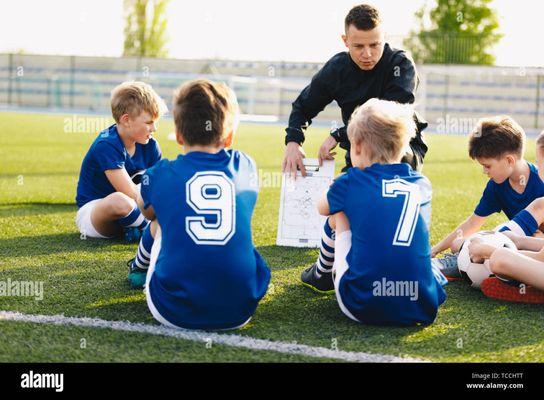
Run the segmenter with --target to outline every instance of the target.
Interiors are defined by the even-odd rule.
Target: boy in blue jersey
[[[487,184],[479,203],[476,207],[474,213],[461,224],[451,233],[432,248],[433,257],[449,248],[455,255],[435,260],[436,264],[441,266],[447,276],[455,279],[459,277],[455,254],[458,252],[465,238],[480,230],[489,215],[502,211],[508,217],[508,222],[496,228],[499,231],[511,230],[517,234],[532,236],[537,231],[538,225],[530,213],[524,209],[536,199],[544,196],[544,185],[535,166],[524,159],[525,135],[523,128],[508,116],[497,116],[480,120],[469,138],[469,156],[483,166],[483,171],[490,179]]]
[[[301,274],[303,283],[318,291],[335,291],[338,303],[343,313],[355,321],[369,324],[402,326],[433,323],[439,306],[445,301],[446,295],[442,287],[447,282],[442,274],[431,266],[429,234],[431,191],[430,181],[400,160],[415,131],[412,107],[384,100],[370,99],[353,113],[348,126],[351,156],[354,167],[336,179],[318,205],[319,213],[327,216],[319,260]]]
[[[148,307],[155,319],[167,326],[191,329],[234,329],[247,323],[255,311],[260,299],[265,295],[270,278],[270,271],[266,263],[254,247],[251,232],[251,220],[258,193],[256,165],[250,157],[236,150],[226,150],[232,143],[238,117],[238,105],[234,94],[226,85],[204,80],[196,80],[182,85],[174,97],[173,111],[178,143],[184,147],[185,153],[172,161],[164,160],[146,171],[142,178],[141,196],[138,201],[144,215],[152,221],[152,230],[155,234],[145,286]]]
[[[156,124],[165,107],[163,101],[150,86],[142,82],[125,82],[113,89],[111,100],[111,109],[115,124],[101,132],[92,144],[82,162],[77,189],[76,201],[79,208],[76,217],[76,224],[83,237],[102,238],[112,238],[135,229],[139,232],[144,231],[149,224],[137,207],[137,181],[131,177],[157,163],[161,158],[161,152],[158,144],[152,136],[156,129]]]

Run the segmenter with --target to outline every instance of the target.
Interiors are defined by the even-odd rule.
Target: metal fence
[[[242,112],[246,118],[258,121],[285,121],[291,110],[291,104],[301,90],[322,65],[317,63],[258,62],[213,60],[189,60],[26,55],[14,54],[0,54],[0,104],[5,108],[26,108],[78,112],[108,113],[110,90],[122,81],[135,79],[149,82],[162,97],[169,100],[175,88],[185,81],[199,77],[206,77],[228,83],[237,93]],[[420,65],[418,69],[421,81],[417,96],[416,107],[430,123],[433,130],[446,133],[466,133],[480,116],[504,114],[512,115],[530,134],[544,129],[544,68],[509,68],[444,65]],[[337,124],[341,120],[340,111],[334,102],[316,119],[316,123],[331,125]]]

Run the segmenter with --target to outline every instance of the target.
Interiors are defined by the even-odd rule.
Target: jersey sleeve
[[[146,170],[142,176],[142,181],[140,189],[140,193],[144,203],[144,209],[148,209],[148,206],[152,204],[152,185],[154,177],[154,167]]]
[[[420,189],[421,198],[420,209],[420,213],[429,231],[430,230],[432,210],[432,186],[430,181],[427,177],[423,176],[417,182]]]
[[[148,163],[147,168],[151,167],[161,160],[162,156],[162,152],[159,145],[158,141],[157,141],[153,139],[153,145],[150,158]]]
[[[415,92],[418,80],[414,64],[411,60],[403,54],[402,58],[399,56],[395,62],[391,71],[389,72],[390,76],[384,89],[384,93],[380,97],[381,99],[395,101],[401,103],[413,103],[415,99]]]
[[[483,193],[479,203],[475,209],[474,213],[479,216],[486,217],[494,213],[501,211],[501,207],[497,199],[496,192],[495,193],[496,184],[490,180],[487,185]]]
[[[249,177],[250,185],[250,189],[251,189],[258,193],[260,191],[258,174],[257,167],[256,163],[251,157],[244,153],[244,155],[246,158],[248,162]]]
[[[311,123],[313,118],[318,114],[330,103],[335,99],[329,89],[328,83],[330,80],[330,65],[326,64],[322,69],[315,74],[308,86],[304,88],[292,105],[292,110],[289,119],[285,143],[293,141],[301,144],[305,141],[304,132]]]
[[[107,142],[101,141],[96,144],[94,148],[94,156],[96,160],[101,171],[111,170],[116,169],[121,169],[125,167],[125,158],[123,152]]]
[[[334,214],[344,210],[345,201],[348,191],[348,182],[349,176],[347,172],[345,174],[338,176],[330,187],[327,193],[327,198],[329,205],[330,215]]]

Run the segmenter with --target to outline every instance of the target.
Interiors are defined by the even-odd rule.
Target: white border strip
[[[67,317],[63,315],[31,315],[8,311],[0,311],[0,321],[15,321],[44,324],[63,325],[111,329],[119,331],[145,333],[154,335],[172,337],[198,342],[209,342],[222,345],[255,350],[273,351],[286,354],[294,354],[311,357],[335,359],[351,362],[426,362],[425,360],[410,358],[405,358],[388,355],[333,350],[321,347],[316,347],[294,343],[272,341],[231,334],[220,334],[211,332],[169,328],[161,325],[153,325],[123,321],[110,321],[97,318],[79,317]]]

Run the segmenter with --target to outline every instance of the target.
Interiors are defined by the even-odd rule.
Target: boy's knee
[[[505,248],[499,248],[493,252],[489,260],[489,268],[493,274],[500,274],[505,273],[505,267],[506,263],[505,261],[510,254],[509,250]]]
[[[125,217],[127,215],[133,210],[135,205],[135,201],[123,193],[117,192],[110,195],[108,199],[108,205],[115,216],[119,218]]]

